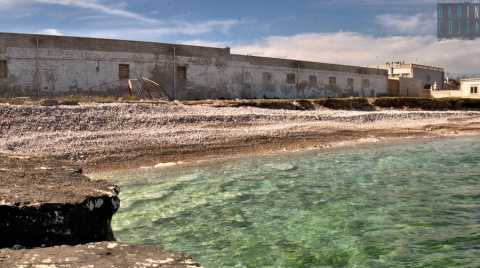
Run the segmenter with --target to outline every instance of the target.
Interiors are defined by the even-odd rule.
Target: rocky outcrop
[[[200,265],[184,255],[180,253],[173,253],[165,252],[153,246],[137,246],[122,244],[111,242],[103,242],[101,243],[91,244],[76,246],[65,246],[27,250],[0,250],[0,267],[47,267],[51,268],[60,267],[70,267],[74,268],[79,267],[100,268],[113,267],[118,268],[145,267],[184,268],[189,268],[200,267]]]
[[[4,156],[0,155],[0,248],[22,248],[45,247],[59,245],[74,245],[102,241],[110,241],[114,240],[111,224],[111,218],[119,207],[118,189],[106,181],[93,181],[83,175],[81,169],[67,162],[63,162],[41,158]]]
[[[131,245],[116,243],[111,227],[111,218],[120,206],[119,191],[116,187],[105,181],[93,181],[83,175],[80,168],[69,163],[51,159],[0,155],[0,267],[43,267],[47,268],[64,267],[115,268],[146,267],[191,268],[201,266],[181,253],[168,252],[153,246]]]

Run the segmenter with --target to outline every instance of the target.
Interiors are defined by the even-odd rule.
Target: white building
[[[435,98],[480,98],[480,78],[470,78],[468,79],[464,79],[460,80],[460,88],[455,90],[431,90],[431,96]]]
[[[438,67],[415,64],[408,64],[401,62],[394,62],[381,65],[375,67],[387,70],[389,78],[391,81],[389,88],[391,95],[407,97],[423,97],[428,95],[430,89],[442,89],[444,81],[445,75],[444,69]]]

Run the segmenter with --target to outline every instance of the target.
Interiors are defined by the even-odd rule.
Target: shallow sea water
[[[122,207],[113,220],[113,227],[117,238],[121,241],[159,245],[166,249],[186,252],[207,268],[212,267],[480,267],[480,137],[469,137],[384,146],[375,145],[327,152],[314,152],[239,160],[227,163],[169,171],[155,169],[122,174],[120,178]]]

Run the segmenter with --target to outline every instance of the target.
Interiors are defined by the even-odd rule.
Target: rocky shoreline
[[[120,206],[119,188],[106,181],[93,181],[83,175],[80,168],[68,162],[47,158],[0,155],[0,267],[86,267],[145,267],[200,267],[185,255],[178,253],[170,253],[154,247],[137,246],[113,243],[115,239],[111,226],[111,219]]]
[[[61,106],[47,107],[35,105],[16,105],[0,104],[0,153],[19,155],[51,156],[57,159],[74,161],[86,168],[87,172],[111,168],[135,167],[159,163],[209,159],[217,156],[266,153],[278,151],[330,147],[343,143],[354,143],[360,140],[384,140],[406,137],[434,137],[480,133],[480,111],[445,111],[389,110],[364,111],[334,110],[322,108],[311,110],[296,110],[266,109],[247,107],[215,107],[211,105],[186,105],[181,103],[133,104],[89,104],[76,106]]]
[[[167,252],[153,246],[131,245],[113,242],[101,242],[75,246],[59,246],[47,248],[40,248],[28,250],[0,250],[0,267],[43,267],[54,268],[58,267],[73,268],[87,267],[96,268],[128,268],[137,267],[141,268],[145,267],[178,268],[197,268],[201,266],[190,258],[181,253]]]
[[[110,225],[111,218],[120,206],[119,188],[106,181],[93,181],[83,175],[80,166],[86,167],[88,171],[155,165],[159,163],[202,160],[243,155],[318,148],[330,148],[343,145],[376,143],[405,138],[432,138],[461,135],[480,135],[480,111],[442,111],[386,110],[365,111],[331,110],[319,107],[308,110],[265,109],[253,107],[217,107],[210,104],[152,103],[118,104],[84,104],[76,106],[52,106],[0,104],[0,220],[0,267],[101,267],[166,267],[201,267],[182,253],[166,252],[155,247],[116,243]]]

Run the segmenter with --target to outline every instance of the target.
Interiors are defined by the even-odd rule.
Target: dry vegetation
[[[439,110],[480,110],[480,99],[468,99],[448,98],[442,99],[390,97],[388,98],[338,98],[316,99],[265,99],[243,100],[211,100],[189,101],[183,101],[182,104],[190,106],[202,105],[220,108],[221,107],[252,107],[268,109],[299,110],[314,110],[324,108],[339,110],[352,110],[369,111],[381,109],[395,109],[426,110],[434,111]],[[116,103],[134,103],[165,104],[165,101],[147,100],[141,100],[134,96],[126,97],[73,96],[66,96],[49,99],[19,98],[0,98],[0,103],[6,103],[16,105],[36,105],[51,106],[60,105],[75,106],[81,104],[90,104],[95,103],[99,104]]]

